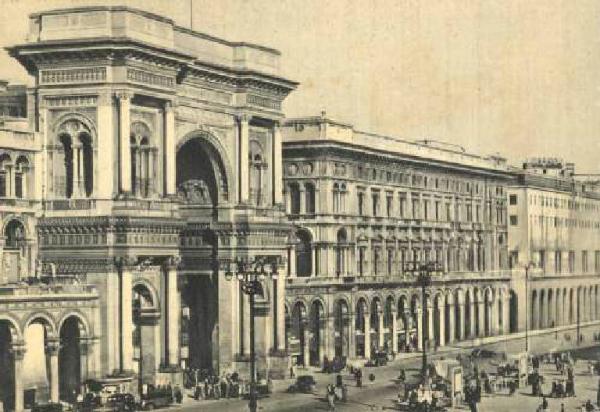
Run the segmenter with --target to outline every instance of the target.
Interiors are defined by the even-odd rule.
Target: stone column
[[[427,342],[428,340],[430,346],[435,345],[434,319],[434,315],[433,311],[434,311],[433,303],[430,303],[427,307],[428,330],[427,333]]]
[[[88,378],[89,362],[88,354],[91,354],[91,343],[88,338],[79,338],[80,362],[80,378],[81,382],[85,382]]]
[[[384,344],[385,337],[384,318],[383,313],[381,310],[378,314],[378,318],[379,334],[378,333],[379,348],[377,349],[382,349]]]
[[[443,305],[440,307],[438,307],[439,315],[439,346],[441,347],[445,346],[446,343],[445,338],[445,306]]]
[[[239,160],[239,199],[240,203],[249,203],[249,126],[250,117],[247,115],[242,115],[238,117],[239,127],[238,143],[240,159]]]
[[[465,304],[463,303],[459,303],[459,324],[457,340],[464,340],[465,338]]]
[[[131,163],[130,140],[130,101],[132,97],[132,93],[125,91],[121,91],[116,94],[119,101],[119,172],[120,192],[126,194],[131,193]]]
[[[302,319],[303,324],[304,342],[304,352],[303,356],[304,360],[304,367],[308,367],[310,363],[310,336],[308,324],[308,320],[306,319]]]
[[[477,321],[479,325],[478,332],[479,330],[478,337],[483,337],[485,334],[485,311],[484,302],[481,301],[477,303],[478,307],[478,317]]]
[[[348,356],[349,358],[356,357],[356,341],[355,318],[355,313],[349,311],[348,316],[348,327],[349,351]]]
[[[164,148],[165,158],[164,171],[165,195],[176,195],[176,134],[174,102],[166,101],[164,107],[164,140],[165,144]]]
[[[168,362],[169,366],[179,367],[180,363],[180,343],[179,339],[180,323],[180,296],[178,288],[178,278],[177,269],[179,262],[179,256],[174,256],[169,258],[165,264],[165,271],[167,290],[167,352]]]
[[[418,350],[422,350],[423,348],[424,339],[423,328],[422,313],[422,309],[417,307],[416,311],[417,325],[417,337],[418,347],[417,345]]]
[[[392,344],[392,351],[394,352],[398,352],[398,340],[397,319],[397,315],[396,311],[392,311],[392,325],[391,329],[392,339],[391,338]]]
[[[404,337],[405,341],[405,345],[408,347],[410,343],[410,332],[411,314],[408,310],[403,313],[404,317],[405,335]]]
[[[50,398],[51,402],[59,402],[59,380],[58,359],[58,355],[60,347],[60,341],[57,339],[49,339],[46,343],[46,351],[50,359]]]
[[[26,349],[24,341],[17,343],[13,343],[11,349],[14,361],[14,412],[24,412],[24,393],[22,371],[23,373],[23,360],[25,355]]]
[[[136,258],[125,257],[116,259],[117,267],[119,274],[119,304],[120,314],[119,319],[120,337],[119,342],[120,346],[119,355],[119,368],[120,372],[131,373],[133,369],[133,347],[132,336],[133,332],[132,311],[132,274],[133,266],[136,262]]]
[[[365,311],[364,316],[365,333],[364,334],[364,355],[365,359],[370,359],[371,355],[371,333],[370,316],[369,312]]]
[[[450,303],[449,306],[448,317],[449,315],[448,322],[449,329],[448,338],[448,342],[449,344],[454,343],[455,339],[455,307],[454,303]]]
[[[277,338],[276,346],[279,351],[284,351],[286,346],[285,325],[285,274],[288,267],[284,267],[279,270],[278,275],[278,279],[275,286],[277,289],[277,334],[278,340]]]
[[[272,185],[273,189],[273,204],[275,205],[282,204],[283,200],[282,196],[283,172],[282,138],[279,122],[275,122],[273,129],[273,146],[272,153],[273,161],[272,159],[273,167],[272,169],[273,173],[273,181]],[[315,199],[315,208],[318,203],[317,199]]]
[[[510,333],[510,314],[509,309],[510,301],[509,297],[505,297],[503,301],[502,311],[503,313],[502,334],[506,334]]]

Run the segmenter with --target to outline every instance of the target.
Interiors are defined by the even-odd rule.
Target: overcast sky
[[[515,163],[528,156],[557,156],[576,162],[578,172],[600,172],[600,61],[600,0],[244,0],[194,0],[194,29],[231,40],[253,42],[277,48],[282,52],[282,65],[285,75],[302,84],[287,100],[284,109],[288,117],[314,115],[325,109],[329,116],[355,125],[357,129],[415,139],[431,138],[459,144],[474,152],[482,154],[501,153]],[[180,25],[190,27],[190,0],[77,0],[1,0],[0,39],[3,46],[23,41],[27,30],[27,14],[40,10],[73,5],[124,4],[171,17]],[[28,77],[3,51],[0,60],[0,77],[22,82]]]

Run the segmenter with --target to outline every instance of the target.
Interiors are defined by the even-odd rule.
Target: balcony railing
[[[335,276],[300,277],[288,278],[288,283],[294,285],[294,284],[303,285],[312,284],[316,285],[325,284],[385,284],[409,283],[416,282],[416,277],[408,274],[397,274],[395,275],[361,275]],[[475,272],[450,272],[443,275],[431,278],[435,284],[437,282],[464,280],[501,279],[507,279],[511,277],[511,270],[493,270],[495,271]]]
[[[0,285],[0,300],[2,297],[19,296],[69,295],[78,294],[97,294],[96,286],[87,284],[77,283],[57,282],[48,284],[42,283],[29,284],[24,282],[16,284],[12,284]]]

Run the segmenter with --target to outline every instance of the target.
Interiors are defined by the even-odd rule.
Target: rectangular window
[[[446,221],[451,221],[451,205],[450,203],[446,203],[446,216],[445,214]]]
[[[471,222],[473,221],[472,210],[472,205],[467,203],[466,208],[467,222]]]
[[[441,217],[440,214],[441,203],[438,201],[436,201],[435,204],[435,219],[436,221],[440,221],[441,220],[440,217]]]
[[[511,194],[509,197],[509,204],[512,205],[517,205],[517,195],[515,194]]]
[[[545,250],[540,250],[539,252],[540,262],[539,260],[540,268],[543,270],[545,270],[546,266],[546,255]]]
[[[406,214],[406,198],[404,194],[401,194],[399,198],[399,216],[400,218],[404,218]]]
[[[393,255],[393,249],[388,249],[387,258],[387,273],[390,277],[392,275],[393,263],[394,260]]]
[[[419,204],[419,200],[417,199],[413,199],[412,202],[412,218],[415,219],[419,219],[420,217]]]
[[[364,216],[364,194],[362,193],[358,193],[358,212],[360,216]]]
[[[583,273],[587,273],[588,271],[588,252],[586,251],[582,251],[582,271]]]
[[[555,265],[556,273],[561,273],[562,271],[562,255],[561,251],[555,251]]]
[[[388,195],[386,198],[386,209],[387,217],[392,217],[393,211],[392,212],[393,204],[393,199],[391,195]]]
[[[575,270],[575,252],[573,251],[569,251],[568,256],[568,265],[569,273],[573,273]]]
[[[596,273],[600,273],[600,251],[595,251],[595,271]]]
[[[430,215],[429,210],[429,203],[430,203],[428,199],[424,199],[423,202],[423,208],[424,206],[423,215],[423,219],[425,220],[429,220]]]
[[[377,194],[372,194],[372,212],[373,216],[378,216],[379,208],[379,195]]]
[[[518,224],[518,216],[516,215],[511,215],[510,218],[510,222],[511,226],[517,226]]]
[[[23,196],[22,174],[20,173],[16,173],[15,176],[15,196],[18,198],[22,198]]]
[[[0,197],[7,197],[6,186],[6,173],[4,172],[0,172]]]

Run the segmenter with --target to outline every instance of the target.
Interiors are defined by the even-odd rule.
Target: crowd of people
[[[193,389],[193,398],[196,400],[202,400],[232,398],[239,398],[249,393],[250,389],[250,385],[249,381],[242,379],[237,372],[228,373],[224,373],[219,376],[209,370],[189,369],[186,375],[186,386]],[[263,391],[269,391],[271,386],[269,379],[264,379],[257,373],[257,387],[262,388],[264,387]]]

